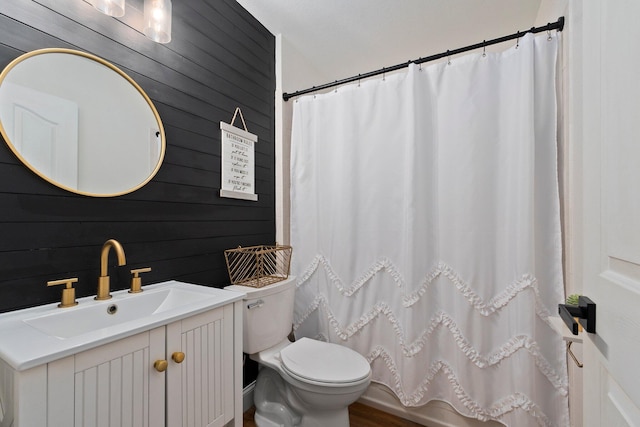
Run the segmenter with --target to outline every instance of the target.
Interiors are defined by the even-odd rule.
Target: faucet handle
[[[139,274],[142,273],[150,272],[152,268],[148,267],[145,267],[147,268],[132,269],[131,272],[133,276],[131,280],[131,287],[129,291],[129,293],[138,293],[143,291],[141,287],[142,283],[141,277],[139,277]]]
[[[57,307],[63,308],[72,307],[78,304],[75,299],[75,290],[72,284],[78,282],[78,278],[66,278],[68,279],[63,279],[51,281],[47,281],[47,286],[66,285],[62,292],[61,302]]]

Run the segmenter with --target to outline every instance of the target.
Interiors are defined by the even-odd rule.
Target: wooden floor
[[[379,410],[356,402],[349,407],[350,427],[413,427],[421,425],[389,414]],[[243,427],[256,427],[253,417],[256,408],[252,407],[251,409],[244,413]]]

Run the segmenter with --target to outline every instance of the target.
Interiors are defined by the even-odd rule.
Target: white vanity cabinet
[[[69,356],[23,371],[15,371],[9,388],[13,390],[13,410],[5,411],[5,419],[14,418],[13,427],[103,427],[158,427],[242,425],[242,358],[241,303],[234,302]],[[154,365],[156,361],[166,361],[166,369],[160,372]],[[180,353],[184,353],[184,360],[180,361]],[[0,427],[5,426],[0,418]]]
[[[233,308],[229,306],[223,308],[167,325],[167,358],[169,366],[166,372],[167,396],[167,426],[223,426],[234,417],[234,379],[233,372],[234,350],[233,324],[227,320],[233,319]],[[185,354],[184,362],[178,364],[171,359],[176,350]],[[238,426],[242,425],[242,402],[239,401],[239,416],[236,420]],[[241,364],[242,355],[241,351],[235,354]],[[239,388],[237,395],[242,394],[242,384],[240,379]]]
[[[161,327],[51,362],[47,365],[46,380],[47,426],[133,426],[164,426],[165,398],[165,379],[166,373],[155,372],[153,365],[155,359],[165,359],[165,327]]]

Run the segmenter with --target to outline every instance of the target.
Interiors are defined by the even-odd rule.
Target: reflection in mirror
[[[165,150],[165,136],[161,120],[150,99],[132,79],[110,63],[87,53],[64,49],[44,49],[25,54],[10,63],[0,75],[0,132],[11,149],[22,162],[37,174],[57,186],[76,193],[104,197],[125,194],[136,190],[148,182],[160,168]]]

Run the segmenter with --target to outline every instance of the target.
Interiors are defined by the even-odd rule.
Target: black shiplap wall
[[[147,92],[158,110],[165,128],[167,147],[164,163],[154,179],[136,192],[113,198],[91,198],[68,193],[40,179],[19,162],[4,143],[0,143],[0,312],[56,301],[60,296],[60,289],[46,288],[46,281],[68,277],[78,277],[77,296],[95,295],[101,246],[108,238],[115,238],[123,244],[127,259],[127,266],[115,268],[115,257],[112,253],[109,260],[112,290],[129,287],[129,269],[150,266],[154,271],[143,275],[143,284],[173,279],[219,287],[229,284],[222,251],[227,248],[275,242],[274,116],[275,48],[274,36],[233,0],[173,0],[172,42],[164,46],[148,40],[140,31],[142,0],[127,0],[127,14],[121,19],[108,18],[83,0],[0,0],[0,69],[24,52],[47,47],[62,47],[87,51],[110,61],[127,73]],[[256,146],[256,189],[260,199],[256,202],[220,198],[220,121],[229,122],[237,105],[242,109],[249,131],[259,136]]]

